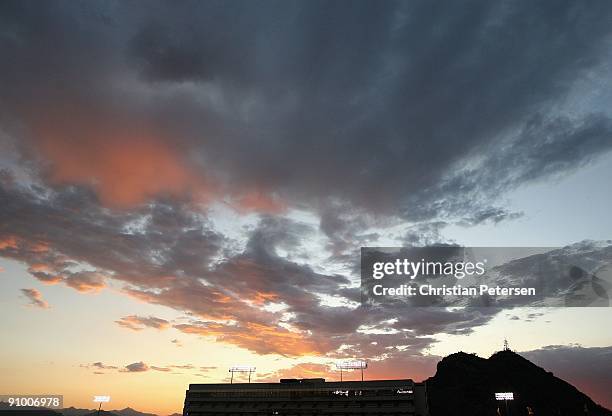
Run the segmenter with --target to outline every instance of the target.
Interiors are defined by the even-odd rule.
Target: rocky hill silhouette
[[[568,383],[556,377],[551,373],[539,367],[518,354],[509,350],[496,353],[487,359],[461,352],[447,356],[438,363],[436,375],[427,380],[428,398],[431,416],[480,416],[497,415],[498,408],[501,415],[521,416],[529,415],[528,406],[535,416],[612,416],[612,412],[595,403],[587,396]],[[495,400],[494,392],[513,392],[515,400],[507,402],[508,410],[505,402]]]

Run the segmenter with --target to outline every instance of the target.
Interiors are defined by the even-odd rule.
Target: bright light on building
[[[495,396],[496,400],[500,401],[505,400],[514,400],[514,397],[513,392],[497,392],[499,393],[495,393]]]
[[[400,388],[401,389],[397,389],[396,393],[399,394],[412,394],[413,392],[413,390],[412,389],[408,389]]]
[[[350,369],[361,369],[359,370],[367,369],[367,362],[363,361],[356,360],[354,361],[349,361],[338,363],[336,363],[336,367],[339,369],[343,370]]]
[[[94,396],[93,401],[93,402],[100,403],[106,402],[110,402],[110,396],[105,396],[99,395],[101,396]]]

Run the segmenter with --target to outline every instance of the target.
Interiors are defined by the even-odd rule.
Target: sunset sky
[[[358,1],[44,2],[3,0],[0,9],[0,394],[63,394],[66,406],[93,408],[93,394],[111,395],[110,409],[128,407],[164,415],[180,411],[188,383],[229,381],[228,367],[237,363],[257,366],[256,381],[275,381],[284,376],[338,378],[331,364],[340,359],[368,359],[367,378],[410,378],[420,381],[434,374],[439,357],[461,350],[488,357],[508,339],[511,348],[568,381],[608,408],[612,408],[612,308],[417,309],[400,315],[392,309],[373,314],[359,307],[359,251],[361,246],[396,246],[453,243],[470,246],[559,247],[590,240],[612,244],[612,165],[612,1],[571,1],[364,2]]]

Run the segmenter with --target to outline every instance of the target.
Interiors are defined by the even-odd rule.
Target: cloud
[[[96,292],[100,290],[105,287],[104,277],[102,274],[94,272],[78,272],[70,275],[66,277],[64,281],[67,286],[71,287],[80,292]]]
[[[80,367],[94,370],[93,373],[97,375],[106,374],[106,372],[100,370],[118,370],[118,366],[106,365],[101,362],[95,362],[91,364],[81,364]]]
[[[609,387],[612,382],[612,347],[585,347],[578,345],[552,345],[520,353],[536,364],[554,373],[554,375],[567,381],[589,396],[596,402],[608,408],[612,408],[612,399],[609,393]]]
[[[149,370],[150,368],[148,365],[141,361],[140,362],[136,362],[131,364],[126,365],[121,371],[126,372],[144,372]]]
[[[310,234],[317,233],[315,229],[294,220],[265,216],[250,230],[243,250],[224,252],[227,239],[211,229],[208,219],[176,203],[160,202],[134,212],[112,212],[98,206],[83,188],[63,188],[49,193],[45,199],[39,198],[31,188],[0,188],[11,204],[0,207],[0,216],[12,219],[3,223],[2,234],[12,236],[1,255],[31,264],[31,272],[62,276],[62,283],[81,277],[104,276],[93,283],[111,279],[124,284],[123,292],[141,301],[167,306],[190,314],[193,318],[183,323],[175,323],[174,327],[184,333],[197,335],[232,344],[264,354],[303,355],[332,353],[345,343],[374,355],[381,354],[376,348],[366,347],[369,337],[355,332],[361,327],[385,329],[390,325],[382,323],[397,315],[399,310],[362,311],[350,306],[332,306],[323,304],[318,294],[337,294],[339,300],[346,296],[358,302],[359,294],[349,288],[352,279],[344,275],[316,272],[307,263],[297,263],[279,255],[278,250],[299,251]],[[483,325],[494,315],[494,311],[472,311],[461,312],[440,311],[428,314],[412,314],[392,325],[398,333],[389,337],[388,343],[422,348],[434,340],[427,335],[447,331],[469,332],[474,326]],[[154,319],[134,315],[119,319],[118,324],[132,329],[150,326],[166,327],[166,323]],[[73,271],[77,265],[96,271],[85,274]],[[265,309],[271,302],[283,305],[280,310]]]
[[[385,356],[376,360],[368,360],[368,368],[364,372],[364,378],[369,380],[388,379],[412,379],[416,381],[423,381],[435,373],[436,365],[442,357],[430,355],[411,354],[405,351],[389,350]],[[258,381],[265,382],[277,382],[283,378],[323,378],[329,381],[340,381],[340,373],[335,366],[335,361],[326,364],[316,363],[302,363],[270,373],[258,375]],[[343,380],[360,380],[360,371],[343,371]]]
[[[188,321],[171,323],[174,328],[184,333],[235,345],[261,354],[302,355],[341,355],[340,348],[357,356],[380,357],[387,347],[405,346],[413,354],[417,354],[435,342],[434,333],[468,334],[476,327],[487,324],[499,310],[495,308],[455,310],[434,309],[405,311],[406,305],[390,303],[383,308],[366,310],[355,306],[359,301],[359,291],[352,286],[354,278],[349,274],[315,270],[309,261],[295,261],[278,253],[284,252],[299,253],[318,232],[316,228],[294,219],[265,215],[243,234],[247,237],[239,249],[232,248],[236,242],[216,231],[208,217],[176,201],[158,201],[135,211],[112,211],[99,206],[87,189],[76,187],[50,189],[43,199],[32,187],[13,186],[0,188],[0,192],[10,204],[0,206],[1,234],[4,248],[0,249],[1,255],[27,263],[31,273],[62,277],[59,282],[78,290],[102,285],[109,279],[123,286],[124,293],[140,301],[162,305],[189,314]],[[172,325],[161,318],[131,315],[117,320],[118,325],[135,330],[150,327],[163,329]],[[593,246],[586,243],[567,249],[579,257],[582,252],[594,250]],[[327,304],[322,295],[334,297],[339,303]],[[524,275],[520,270],[507,270],[509,274]],[[606,258],[606,251],[600,248],[599,257]],[[75,267],[95,271],[75,272]]]
[[[41,292],[36,289],[21,289],[22,294],[30,301],[29,305],[44,309],[49,308],[49,304],[43,299]]]
[[[315,211],[334,201],[344,202],[360,211],[417,220],[451,215],[471,221],[496,221],[515,214],[499,212],[495,204],[502,190],[571,170],[610,150],[610,122],[605,109],[571,106],[583,99],[571,88],[586,78],[605,80],[609,55],[605,53],[612,6],[601,0],[587,8],[570,1],[538,5],[510,1],[501,6],[480,0],[465,7],[449,4],[438,9],[421,0],[409,4],[356,2],[351,8],[319,2],[255,6],[243,3],[239,17],[232,9],[205,3],[176,8],[163,3],[144,12],[129,6],[67,4],[32,8],[14,1],[3,7],[3,25],[11,27],[13,36],[2,38],[3,46],[14,57],[1,73],[7,131],[23,140],[21,150],[29,159],[43,158],[42,173],[49,182],[89,185],[106,205],[129,208],[160,196],[180,199],[194,193],[205,200],[228,198],[247,210],[279,212],[279,206],[304,206]],[[48,68],[44,77],[26,70],[31,66]],[[47,77],[52,77],[64,88],[51,88]],[[42,53],[53,46],[54,56]],[[227,34],[227,25],[238,28]],[[30,127],[17,131],[19,123]],[[92,6],[98,13],[85,13]]]
[[[136,331],[140,331],[146,327],[154,328],[160,330],[166,329],[170,327],[170,322],[164,319],[158,318],[153,316],[145,317],[134,315],[130,315],[121,318],[115,322],[120,326]]]
[[[328,380],[335,378],[332,375],[334,370],[332,364],[306,363],[301,363],[292,367],[281,369],[275,372],[258,375],[258,382],[268,382],[277,383],[280,379],[301,378],[324,378]]]
[[[56,284],[64,280],[62,276],[55,273],[55,271],[50,265],[43,263],[34,263],[28,268],[28,272],[33,276],[43,283],[51,285]]]
[[[272,324],[267,325],[250,323],[235,325],[224,325],[213,323],[196,321],[189,324],[178,324],[173,327],[184,333],[200,335],[204,337],[209,337],[218,341],[233,344],[261,354],[269,354],[274,353],[289,356],[320,354],[327,352],[330,348],[324,341],[317,338],[311,338],[299,332],[293,332]]]
[[[169,143],[149,137],[141,137],[141,132],[120,131],[110,132],[108,126],[92,133],[86,140],[82,140],[82,132],[95,130],[94,126],[102,120],[88,120],[86,115],[75,125],[57,125],[55,120],[48,120],[37,126],[41,131],[37,145],[42,157],[53,163],[48,172],[50,182],[57,184],[65,183],[90,185],[94,188],[102,203],[108,206],[123,208],[137,205],[156,195],[184,196],[190,191],[198,190],[204,193],[204,179],[200,179],[192,173],[184,160]]]
[[[189,370],[190,369],[194,369],[195,367],[191,364],[187,364],[183,365],[173,365],[170,367],[180,369],[185,369]]]
[[[191,321],[173,325],[180,331],[229,343],[263,354],[339,354],[340,347],[359,355],[381,356],[388,348],[406,347],[413,356],[434,342],[434,333],[466,333],[490,321],[496,309],[403,313],[397,304],[366,313],[356,308],[357,247],[375,240],[390,227],[403,226],[396,240],[415,245],[445,242],[442,232],[449,224],[472,225],[512,220],[521,214],[500,207],[504,194],[523,185],[567,174],[608,153],[612,147],[609,106],[594,105],[588,95],[608,80],[611,3],[603,0],[585,6],[566,0],[543,4],[509,1],[502,5],[484,1],[435,7],[428,1],[371,3],[288,2],[224,7],[202,2],[173,8],[162,1],[145,10],[132,4],[83,3],[41,4],[8,1],[1,4],[0,23],[8,35],[0,37],[0,47],[12,57],[0,69],[2,149],[0,191],[0,256],[26,263],[32,275],[45,284],[62,284],[81,292],[97,292],[111,281],[135,299],[191,314]],[[233,232],[235,214],[258,214],[248,225]],[[132,329],[150,326],[136,315],[117,323]],[[313,257],[298,260],[282,253],[306,254],[315,245]],[[215,218],[219,205],[232,214]],[[369,331],[382,332],[377,345]],[[330,296],[341,305],[322,301]],[[309,217],[309,225],[295,218]]]
[[[173,369],[194,370],[197,368],[190,364],[183,364],[167,365],[163,366],[159,365],[149,365],[141,361],[121,367],[114,365],[106,365],[101,362],[97,362],[85,365],[81,365],[81,367],[95,369],[94,374],[106,374],[98,370],[115,370],[122,373],[131,372],[145,372],[151,370],[162,372],[166,372],[174,374],[180,374],[182,373],[173,372]],[[208,371],[205,369],[212,369],[217,367],[202,367],[199,371]]]
[[[90,367],[92,367],[100,369],[106,369],[104,370],[111,369],[116,369],[119,367],[115,366],[106,365],[101,362],[95,362],[90,365]]]
[[[3,221],[1,232],[3,243],[0,247],[2,256],[29,263],[32,275],[46,282],[62,282],[78,290],[98,290],[103,287],[105,279],[109,277],[134,283],[163,287],[174,279],[179,267],[189,274],[198,273],[207,265],[207,260],[218,253],[223,237],[209,229],[204,217],[176,204],[156,204],[143,211],[113,213],[105,210],[97,204],[90,193],[81,188],[65,188],[45,196],[36,194],[37,189],[16,186],[9,188],[0,188],[0,198],[11,202],[0,207],[0,217]],[[142,220],[144,229],[130,231],[131,224]],[[85,272],[74,272],[75,265],[90,270]],[[168,238],[169,233],[176,233],[179,238]]]

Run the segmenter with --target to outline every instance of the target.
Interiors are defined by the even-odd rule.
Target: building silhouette
[[[346,416],[350,415],[421,416],[428,416],[426,388],[424,383],[414,383],[411,379],[394,380],[327,382],[323,379],[281,379],[279,383],[194,384],[190,384],[186,394],[183,416],[262,416],[266,415],[279,416],[304,416],[325,415]]]

